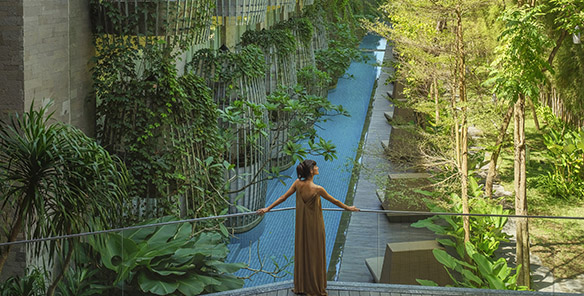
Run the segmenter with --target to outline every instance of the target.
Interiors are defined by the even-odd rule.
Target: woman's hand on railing
[[[269,211],[269,209],[267,208],[260,208],[262,209],[258,209],[256,212],[257,214],[262,215]]]
[[[354,206],[350,206],[345,210],[352,211],[360,211],[360,209]]]

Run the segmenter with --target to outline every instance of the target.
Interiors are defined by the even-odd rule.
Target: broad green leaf
[[[226,291],[231,290],[238,289],[242,287],[243,287],[244,282],[243,280],[231,275],[223,275],[217,278],[221,283],[221,284],[214,286],[214,290],[218,292]]]
[[[177,281],[172,283],[153,279],[151,279],[144,273],[142,272],[138,274],[138,283],[141,290],[145,292],[149,292],[158,295],[167,295],[175,292],[180,284]]]
[[[483,255],[479,253],[474,253],[471,257],[477,264],[480,273],[484,276],[488,275],[492,275],[494,271],[493,270],[493,266],[489,259]]]
[[[181,278],[177,279],[178,287],[178,291],[185,295],[198,295],[202,293],[204,291],[205,285],[203,282],[197,280],[196,274],[191,277],[187,278]]]
[[[174,239],[188,240],[190,239],[190,236],[192,232],[192,225],[189,223],[183,223],[185,224],[181,224],[178,230],[174,236]]]
[[[134,241],[122,237],[117,234],[111,233],[102,236],[104,237],[90,238],[89,242],[92,247],[100,252],[101,258],[104,265],[105,266],[110,269],[116,271],[119,267],[118,261],[124,260],[128,260],[135,257],[135,255],[138,251],[138,247]]]
[[[159,270],[151,268],[149,270],[162,276],[175,275],[183,275],[187,273],[183,271],[173,270]]]
[[[498,278],[497,279],[494,275],[488,274],[487,275],[483,275],[487,280],[491,289],[504,290],[506,289],[506,287],[502,280]]]
[[[437,286],[435,287],[439,286],[436,282],[429,280],[416,279],[416,280],[420,285],[425,286]]]
[[[462,273],[463,277],[475,283],[479,286],[483,284],[483,281],[477,276],[474,273],[467,269],[462,269]]]
[[[226,237],[230,236],[229,235],[229,234],[228,230],[224,224],[219,224],[220,230],[222,234]]]
[[[160,227],[158,227],[148,239],[147,242],[150,245],[154,247],[156,246],[160,246],[166,244],[173,236],[176,232],[179,226],[178,224],[170,224],[168,225],[164,225]]]
[[[439,262],[445,266],[450,269],[455,269],[456,267],[456,259],[450,255],[445,251],[440,249],[433,249],[432,251],[434,255],[434,256],[437,260]]]
[[[453,240],[449,239],[437,239],[437,241],[441,244],[445,246],[449,246],[454,247],[456,246],[456,244]]]

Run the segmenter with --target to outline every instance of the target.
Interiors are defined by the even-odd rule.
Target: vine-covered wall
[[[230,180],[228,197],[231,203],[230,212],[234,213],[238,211],[238,205],[250,210],[256,210],[264,206],[267,187],[267,180],[266,171],[269,159],[269,140],[267,127],[257,126],[254,119],[258,118],[262,122],[268,122],[267,113],[254,111],[253,106],[260,106],[266,103],[266,91],[264,75],[265,66],[262,51],[254,45],[249,45],[236,52],[204,49],[195,53],[187,68],[187,72],[204,78],[208,86],[212,91],[214,101],[223,112],[230,112],[233,107],[238,108],[231,120],[224,117],[219,123],[227,140],[225,159],[234,165],[234,169],[226,172],[226,179]],[[228,225],[237,232],[248,230],[261,220],[261,216],[246,216],[233,218],[228,221]]]
[[[353,56],[348,54],[355,45],[347,25],[331,36],[338,39],[331,49],[323,4],[305,7],[306,13],[286,21],[285,12],[291,5],[283,5],[268,9],[267,14],[274,17],[274,27],[250,31],[253,26],[246,23],[230,29],[213,26],[209,32],[199,25],[187,23],[181,31],[172,26],[185,14],[188,3],[179,0],[176,12],[161,21],[158,17],[134,17],[129,7],[122,7],[116,2],[94,1],[97,15],[95,41],[98,52],[93,75],[98,105],[98,138],[107,148],[124,159],[134,179],[131,195],[136,199],[129,211],[138,218],[171,213],[184,216],[217,214],[226,209],[232,213],[244,210],[254,210],[265,206],[266,183],[270,169],[285,168],[293,163],[291,151],[282,152],[292,136],[287,128],[273,123],[302,120],[278,109],[267,110],[272,103],[266,102],[266,96],[275,92],[288,103],[276,103],[281,109],[294,100],[294,96],[304,96],[303,106],[309,104],[306,94],[326,98],[332,75],[341,76]],[[242,232],[260,221],[256,216],[229,220],[227,225]],[[241,36],[241,43],[232,47],[218,46],[235,31]],[[132,9],[144,14],[159,9],[163,1]],[[208,22],[208,13],[197,14],[200,25]],[[199,37],[208,34],[212,41],[204,41]],[[327,105],[315,97],[315,105]],[[328,142],[322,153],[331,151]],[[298,84],[304,89],[300,93],[296,88]]]
[[[289,29],[295,38],[296,50],[295,54],[296,66],[296,70],[301,69],[307,66],[314,66],[315,64],[314,46],[313,41],[314,28],[311,21],[306,17],[298,18],[294,17],[284,22],[279,23],[274,27],[277,29]]]
[[[133,181],[129,192],[134,201],[126,206],[129,220],[141,220],[145,218],[171,214],[178,216],[199,216],[218,215],[227,205],[222,187],[225,168],[222,161],[225,145],[218,126],[208,124],[218,120],[218,109],[212,99],[211,92],[202,78],[189,74],[180,75],[176,65],[177,57],[189,46],[204,39],[211,15],[200,10],[191,24],[179,21],[192,9],[213,2],[207,1],[181,1],[174,4],[167,1],[143,3],[131,9],[116,2],[94,1],[95,31],[94,38],[97,51],[93,73],[94,86],[97,103],[97,137],[101,144],[124,160]],[[167,10],[172,8],[173,14],[148,14],[163,8]],[[181,23],[180,34],[177,30],[176,23]]]
[[[297,84],[295,55],[296,45],[295,39],[290,30],[286,29],[263,29],[261,30],[247,31],[243,34],[241,42],[242,46],[253,44],[259,47],[263,52],[266,65],[266,89],[268,94],[276,90],[281,85],[291,87]]]

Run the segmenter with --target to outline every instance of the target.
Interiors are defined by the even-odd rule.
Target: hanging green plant
[[[289,29],[263,29],[258,31],[250,30],[244,33],[241,39],[241,45],[246,46],[252,44],[254,44],[264,49],[274,46],[280,54],[284,55],[291,54],[296,50],[296,42],[294,37],[292,33]]]
[[[218,114],[209,89],[201,78],[191,75],[178,76],[175,64],[175,56],[170,49],[153,46],[139,51],[132,48],[113,45],[99,51],[93,71],[94,88],[96,92],[98,124],[98,138],[108,150],[123,159],[134,181],[129,194],[138,201],[133,212],[146,211],[145,217],[167,214],[197,216],[216,215],[227,206],[219,189],[223,183],[222,157],[225,146],[216,125],[208,123],[217,122]],[[145,197],[155,202],[147,208]],[[206,164],[205,159],[213,159]],[[136,220],[142,217],[129,217]]]
[[[316,95],[326,97],[327,92],[332,80],[329,74],[326,72],[318,70],[315,66],[307,66],[298,71],[297,76],[298,84],[304,88],[308,94]]]
[[[305,45],[303,46],[309,46],[312,41],[313,34],[314,30],[314,27],[311,21],[305,17],[300,18],[290,18],[289,20],[279,23],[274,26],[275,29],[288,29],[294,32],[298,36],[300,41]]]
[[[209,37],[215,2],[214,0],[181,1],[171,0],[143,0],[139,1],[129,0],[108,1],[98,0],[90,0],[91,18],[94,33],[111,42],[122,44],[131,44],[136,47],[159,44],[159,41],[164,41],[164,46],[186,48],[193,44],[198,44],[206,41]]]
[[[265,64],[262,51],[255,45],[251,44],[244,47],[238,52],[220,51],[216,51],[209,49],[203,49],[198,51],[193,55],[192,60],[187,66],[187,71],[195,71],[203,76],[207,79],[213,82],[232,82],[244,76],[255,78],[265,75]],[[207,74],[212,72],[212,75]]]

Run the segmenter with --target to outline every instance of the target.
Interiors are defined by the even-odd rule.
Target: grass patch
[[[420,192],[420,190],[428,190],[428,188],[431,184],[430,180],[423,178],[419,178],[415,179],[409,179],[389,180],[386,185],[385,198],[383,201],[383,208],[386,209],[408,211],[430,211],[423,199],[429,198],[429,196]]]
[[[584,274],[584,220],[534,219],[530,219],[529,226],[531,245],[531,252],[542,260],[543,265],[550,268],[555,277],[561,279],[572,278],[580,274]],[[571,200],[549,197],[544,187],[539,184],[539,179],[551,169],[551,165],[546,162],[546,150],[541,133],[536,130],[532,120],[526,120],[526,134],[528,154],[527,159],[527,189],[528,209],[529,215],[570,216],[583,216],[584,210],[584,200]],[[499,177],[502,185],[509,191],[513,191],[513,155],[512,138],[510,144],[504,146],[499,165]],[[507,204],[514,205],[514,200],[510,199]]]

